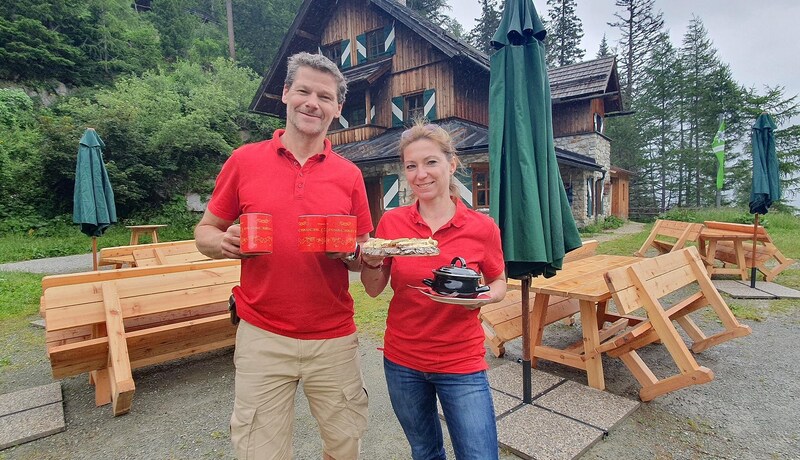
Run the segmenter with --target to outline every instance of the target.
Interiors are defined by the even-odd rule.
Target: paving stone
[[[43,329],[45,329],[45,320],[43,319],[40,319],[32,321],[31,320],[30,324],[36,327]]]
[[[491,390],[494,406],[495,415],[499,418],[512,409],[518,406],[522,403],[521,399],[500,392],[495,390]]]
[[[497,422],[499,444],[525,459],[548,460],[571,460],[581,455],[604,435],[603,431],[539,407],[531,405],[526,405],[508,415]]]
[[[21,390],[11,393],[0,395],[0,417],[53,403],[62,401],[61,382],[55,382],[47,385]]]
[[[639,407],[640,403],[632,400],[574,382],[568,381],[535,400],[536,405],[581,421],[585,423],[606,431],[610,430]]]
[[[24,390],[0,396],[0,450],[64,431],[65,425],[60,381],[49,385]]]
[[[756,288],[762,291],[766,292],[775,296],[779,298],[800,298],[800,291],[790,288],[771,282],[756,281]],[[749,288],[749,281],[747,285]]]
[[[713,280],[713,283],[717,290],[725,293],[734,298],[768,299],[775,299],[776,296],[767,292],[757,289],[750,288],[749,283],[745,284],[740,281],[732,280]]]
[[[522,399],[522,365],[517,363],[510,363],[488,370],[489,383],[491,388],[515,397]],[[534,399],[539,395],[548,390],[565,379],[534,369],[532,369],[532,377],[531,381],[532,393]]]

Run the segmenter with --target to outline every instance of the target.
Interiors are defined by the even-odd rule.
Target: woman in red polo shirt
[[[445,453],[441,426],[437,411],[437,395],[441,404],[457,459],[497,459],[498,449],[494,410],[486,372],[484,333],[478,317],[480,306],[502,300],[506,292],[504,263],[499,229],[491,218],[466,207],[459,198],[454,175],[459,163],[451,137],[443,128],[433,124],[418,124],[402,133],[399,147],[406,180],[416,199],[414,203],[388,211],[382,216],[375,237],[386,239],[407,238],[432,238],[438,241],[440,252],[438,256],[385,258],[363,255],[361,278],[367,293],[374,297],[382,292],[390,280],[394,295],[389,305],[384,351],[384,367],[392,405],[410,444],[414,459],[445,459]],[[485,303],[467,306],[444,304],[433,301],[411,286],[422,286],[422,278],[432,278],[432,270],[449,264],[454,257],[463,257],[469,267],[481,273],[490,289]]]

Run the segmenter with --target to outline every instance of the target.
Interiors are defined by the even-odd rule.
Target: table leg
[[[745,252],[743,248],[743,242],[737,239],[733,242],[739,270],[741,278],[744,281],[748,280],[749,275],[748,273]]]
[[[710,240],[706,249],[706,255],[705,260],[707,272],[710,278],[715,272],[715,267],[714,263],[716,258],[716,240]]]
[[[541,345],[547,310],[550,295],[546,294],[535,294],[530,324],[530,343],[531,365],[534,369],[536,367],[537,359],[535,356],[535,351],[537,346]]]
[[[584,357],[586,360],[586,368],[589,386],[601,390],[605,390],[601,355],[596,350],[600,343],[597,318],[596,304],[592,301],[580,300],[581,320],[584,345]]]
[[[133,230],[132,228],[131,233],[130,245],[137,245],[138,243],[138,239],[139,235],[137,231],[134,228]]]
[[[157,229],[153,229],[155,230],[152,230],[151,237],[153,243],[157,243],[159,242],[158,238]]]

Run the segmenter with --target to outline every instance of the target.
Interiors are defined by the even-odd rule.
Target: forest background
[[[247,112],[248,105],[295,15],[301,0],[134,0],[31,0],[0,3],[0,233],[35,232],[70,221],[78,139],[86,127],[94,127],[106,142],[105,158],[121,219],[146,221],[149,216],[185,212],[186,193],[210,193],[216,172],[232,150],[243,143],[267,138],[283,121]],[[787,95],[782,86],[757,88],[741,86],[718,56],[700,17],[693,18],[679,43],[672,43],[656,0],[619,0],[607,27],[619,30],[619,42],[602,41],[598,50],[583,50],[579,45],[583,30],[572,0],[535,1],[546,23],[549,66],[560,66],[613,54],[617,57],[627,115],[607,119],[606,134],[612,141],[612,164],[632,172],[631,201],[633,216],[680,207],[714,206],[717,163],[710,146],[722,118],[725,122],[726,162],[723,206],[747,204],[750,186],[749,137],[753,120],[764,110],[773,115],[780,129],[775,133],[785,192],[796,189],[800,164],[800,126],[790,123],[800,112],[796,95]],[[480,4],[481,14],[469,32],[448,14],[453,10],[447,0],[407,0],[408,5],[458,37],[491,55],[489,41],[500,21],[501,0],[469,0]],[[233,34],[229,36],[229,7]]]

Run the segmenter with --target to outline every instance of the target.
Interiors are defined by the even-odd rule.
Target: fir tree
[[[452,9],[447,0],[408,0],[407,5],[410,9],[414,10],[430,20],[437,25],[444,26],[449,16],[444,12]]]
[[[576,5],[576,0],[547,0],[549,8],[548,13],[549,19],[548,24],[548,32],[546,40],[547,54],[547,61],[549,66],[561,66],[579,62],[583,57],[586,51],[580,48],[580,41],[584,34],[581,21],[576,15],[575,11]]]
[[[486,54],[490,54],[493,50],[490,41],[500,25],[501,14],[497,6],[496,0],[479,0],[481,5],[481,16],[476,19],[477,24],[470,32],[468,36],[469,42],[478,49]]]
[[[596,55],[596,58],[600,58],[612,55],[612,53],[608,45],[607,39],[605,34],[604,34],[600,43],[598,51]]]
[[[654,11],[654,0],[616,0],[616,6],[623,8],[623,13],[615,12],[618,21],[607,25],[620,29],[621,34],[620,43],[620,61],[622,68],[620,77],[625,95],[630,101],[634,98],[638,79],[646,64],[646,59],[663,27],[663,13]]]

